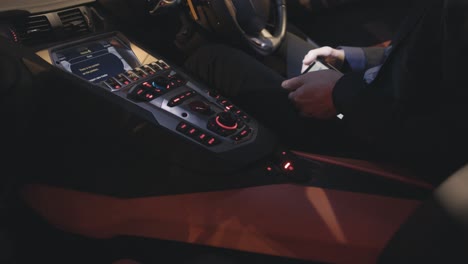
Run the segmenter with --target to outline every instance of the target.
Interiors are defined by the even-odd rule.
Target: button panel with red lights
[[[185,81],[179,76],[173,77],[175,76],[168,74],[170,75],[158,75],[142,83],[135,86],[128,91],[128,97],[137,101],[144,101],[149,102],[170,91],[185,84]],[[189,91],[181,94],[173,98],[170,103],[173,107],[174,106],[181,103],[192,96],[197,92],[193,91]]]
[[[117,46],[116,55],[123,63],[124,67],[113,67],[113,61],[98,67],[99,72],[95,73],[96,78],[82,78],[83,90],[94,96],[105,99],[97,110],[104,110],[106,105],[113,107],[102,115],[98,112],[96,117],[100,122],[103,116],[111,118],[109,128],[112,134],[118,124],[117,129],[121,129],[126,137],[131,130],[131,139],[122,138],[142,151],[149,162],[142,163],[151,167],[152,162],[159,162],[159,154],[165,158],[161,161],[180,166],[181,170],[174,171],[176,176],[183,175],[201,175],[214,178],[214,184],[208,179],[201,179],[210,185],[210,189],[218,184],[225,184],[224,187],[247,185],[258,180],[270,183],[272,178],[276,184],[286,179],[302,180],[299,176],[302,168],[301,161],[286,152],[275,155],[277,149],[281,147],[276,135],[242,110],[242,107],[224,96],[213,87],[209,87],[193,78],[182,69],[163,60],[157,55],[150,53],[145,57],[145,63],[141,63],[143,57],[132,56],[131,49],[124,49],[126,45]],[[56,52],[73,48],[74,42],[49,49],[52,60],[57,66],[70,73],[69,69],[59,62],[59,58]],[[78,49],[84,43],[99,40],[97,36],[90,39],[75,42]],[[92,118],[97,111],[89,111]],[[184,190],[174,186],[178,192]],[[123,127],[120,120],[126,120]],[[99,65],[93,62],[90,66]],[[189,177],[197,181],[197,177]]]
[[[148,51],[135,53],[131,43],[105,34],[102,49],[96,50],[96,61],[88,61],[75,71],[70,71],[71,66],[61,62],[67,62],[73,58],[67,55],[68,50],[84,52],[93,51],[91,43],[101,43],[100,35],[63,44],[48,49],[52,63],[69,74],[76,74],[82,81],[76,83],[85,92],[78,94],[90,98],[97,98],[102,105],[93,104],[96,108],[86,112],[89,117],[103,123],[105,134],[110,136],[110,140],[122,139],[132,152],[125,151],[118,156],[126,160],[125,154],[132,154],[134,149],[143,154],[145,161],[134,155],[129,160],[149,167],[141,172],[150,172],[152,164],[181,167],[168,173],[177,177],[186,175],[209,177],[203,180],[212,188],[222,184],[226,187],[248,185],[253,182],[257,184],[258,180],[268,182],[272,179],[277,183],[283,180],[285,175],[292,179],[302,166],[292,157],[281,155],[281,159],[275,159],[272,154],[280,145],[277,136],[244,111],[234,99],[227,98],[214,87],[210,87],[189,75],[184,69],[165,61],[155,54]],[[100,59],[99,55],[108,51],[114,54],[107,60]],[[173,185],[178,192],[187,190],[178,187],[187,177],[179,177],[182,181]],[[85,69],[88,76],[83,76],[79,73]],[[83,98],[77,97],[78,102],[83,102]],[[198,177],[189,177],[197,182]],[[116,50],[105,50],[111,46]],[[109,118],[104,123],[102,118]],[[109,155],[115,154],[110,149]],[[119,136],[114,137],[113,131]]]
[[[250,140],[256,133],[256,124],[249,124],[250,118],[230,101],[212,90],[202,89],[189,81],[179,73],[175,71],[163,60],[159,60],[138,67],[110,78],[102,83],[113,92],[123,92],[127,98],[141,106],[145,104],[170,114],[180,122],[175,128],[178,133],[206,147],[212,148],[221,145],[234,147]]]
[[[172,88],[178,86],[184,85],[186,81],[178,75],[174,76],[170,74],[171,70],[167,63],[162,60],[157,61],[143,65],[111,77],[102,82],[103,86],[110,89],[112,91],[116,91],[121,89],[125,87],[143,80],[157,76],[161,78],[160,74],[164,76],[168,79],[164,86],[168,85]]]
[[[177,106],[196,95],[196,92],[194,91],[187,91],[179,94],[170,99],[168,106],[173,107]]]
[[[219,144],[222,142],[217,137],[205,132],[201,129],[192,126],[185,122],[180,122],[178,126],[177,127],[177,131],[178,131],[196,140],[206,146],[214,146]]]
[[[189,77],[180,72],[175,70],[165,61],[158,59],[153,62],[135,67],[131,70],[113,76],[102,82],[102,86],[106,87],[112,92],[125,98],[152,113],[158,123],[186,138],[209,149],[220,152],[236,148],[252,141],[256,136],[258,124],[250,119],[248,115],[230,101],[215,91],[203,88],[191,82]]]

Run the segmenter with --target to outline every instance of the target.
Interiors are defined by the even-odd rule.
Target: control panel
[[[247,142],[255,136],[258,124],[238,107],[215,91],[204,89],[189,80],[163,60],[157,59],[151,62],[117,74],[102,81],[98,85],[116,94],[137,105],[158,113],[165,112],[169,118],[157,119],[158,123],[188,139],[207,148],[217,151],[226,151]],[[167,119],[173,120],[167,123]]]
[[[107,97],[129,111],[153,124],[166,129],[214,153],[225,153],[231,157],[239,158],[243,156],[229,151],[237,149],[241,152],[241,148],[248,145],[249,152],[255,156],[264,155],[272,145],[273,136],[254,119],[228,99],[209,87],[197,82],[176,65],[172,65],[167,60],[156,54],[149,53],[130,41],[119,32],[111,32],[59,45],[37,53],[50,61],[50,63],[84,80],[89,88],[102,93],[102,88],[109,93]]]

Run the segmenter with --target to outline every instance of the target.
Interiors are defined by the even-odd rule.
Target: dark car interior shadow
[[[397,0],[395,1],[371,0],[349,1],[328,1],[310,0],[311,5],[309,9],[299,3],[304,1],[288,1],[288,18],[290,22],[301,30],[313,40],[321,46],[337,46],[341,45],[352,46],[372,46],[381,45],[391,38],[408,12],[412,1]],[[323,2],[345,2],[341,4],[331,5],[327,7],[323,6]]]

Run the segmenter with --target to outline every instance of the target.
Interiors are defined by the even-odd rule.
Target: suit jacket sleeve
[[[468,162],[468,127],[465,122],[468,111],[468,90],[466,86],[468,79],[467,69],[468,55],[466,51],[468,44],[468,4],[460,0],[433,0],[432,6],[417,24],[400,46],[396,47],[380,71],[376,80],[368,84],[364,80],[364,71],[345,74],[334,87],[333,97],[336,108],[344,115],[344,121],[355,137],[376,151],[380,151],[398,160],[406,159],[408,164],[426,168],[435,175],[436,181],[441,177],[447,176],[452,172]]]
[[[376,66],[380,65],[384,60],[385,48],[383,47],[369,47],[363,48],[359,47],[339,46],[338,49],[344,50],[345,54],[345,63],[342,69],[343,72],[347,72],[351,71],[356,72],[363,71]]]
[[[379,65],[383,63],[385,51],[385,47],[368,47],[363,49],[365,55],[366,63],[366,69],[368,69]]]

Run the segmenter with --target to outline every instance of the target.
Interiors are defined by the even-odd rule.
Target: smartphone
[[[336,68],[329,64],[319,59],[318,59],[315,61],[306,68],[301,74],[305,74],[309,72],[323,70],[332,69],[338,71]]]

